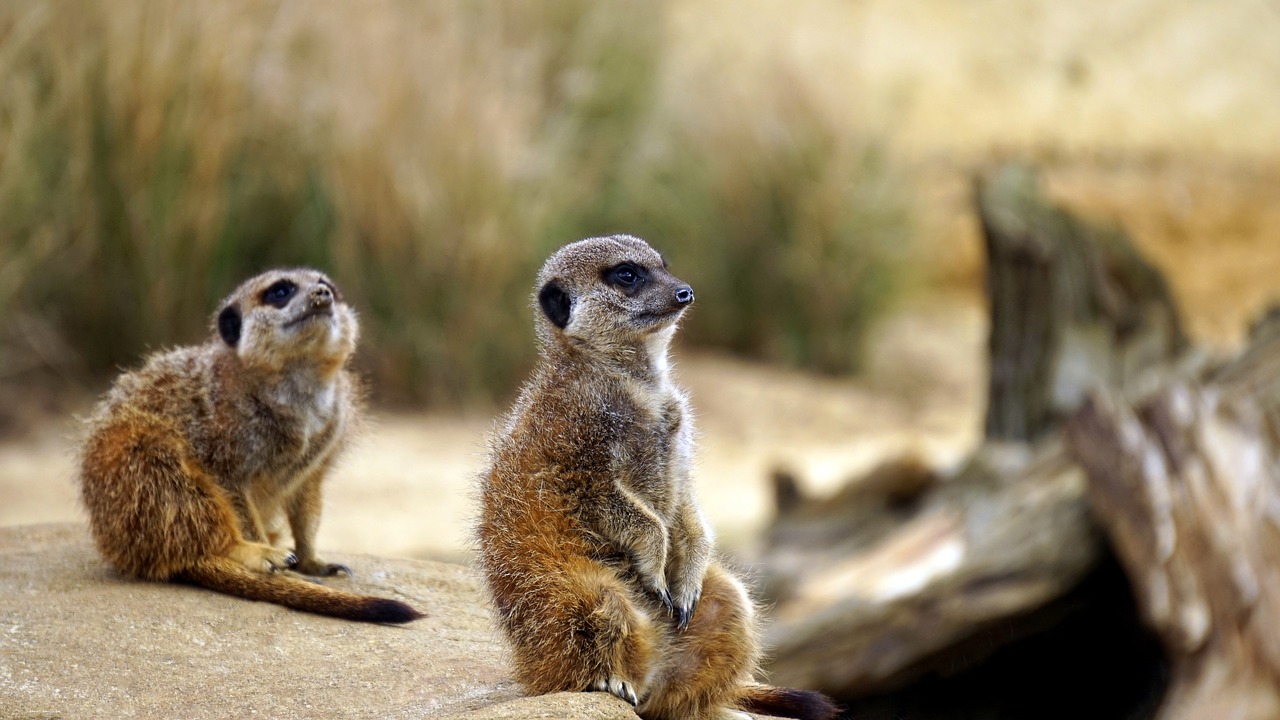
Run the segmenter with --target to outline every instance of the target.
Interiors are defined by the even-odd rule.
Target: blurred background
[[[483,463],[483,435],[514,394],[535,356],[529,301],[535,269],[556,246],[581,237],[625,231],[650,239],[699,295],[678,342],[677,367],[699,413],[703,440],[696,483],[727,547],[746,553],[771,513],[770,468],[787,466],[813,494],[831,493],[847,477],[905,450],[941,467],[956,462],[980,440],[985,386],[983,259],[971,188],[974,174],[1010,158],[1037,164],[1053,199],[1088,217],[1123,226],[1169,281],[1194,343],[1231,349],[1276,290],[1280,253],[1280,6],[1271,1],[862,0],[599,2],[576,0],[448,3],[12,1],[0,4],[0,524],[77,519],[73,465],[77,422],[119,369],[137,366],[145,352],[203,340],[216,302],[242,279],[272,265],[307,264],[329,271],[361,314],[364,335],[357,365],[372,387],[378,421],[330,481],[321,545],[345,550],[462,559],[472,479]]]

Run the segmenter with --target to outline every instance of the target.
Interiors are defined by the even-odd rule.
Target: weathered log
[[[996,623],[1007,624],[1006,641],[1021,631],[1010,618],[1042,605],[1072,588],[1095,563],[1100,541],[1086,512],[1083,475],[1065,456],[1060,443],[1050,442],[1034,450],[1022,444],[987,444],[960,473],[919,496],[903,495],[899,486],[886,480],[895,476],[914,486],[920,475],[913,461],[891,464],[873,473],[886,493],[847,491],[839,503],[807,502],[779,520],[771,530],[775,544],[765,573],[776,607],[769,638],[773,682],[820,688],[846,698],[895,687],[929,669],[929,658]],[[849,525],[849,516],[867,517],[869,524]],[[859,494],[868,504],[858,508],[848,502]]]
[[[1134,587],[1142,614],[1162,639],[1173,666],[1172,686],[1159,716],[1165,720],[1224,718],[1264,720],[1280,717],[1280,324],[1280,320],[1257,327],[1251,345],[1239,358],[1196,379],[1175,380],[1137,400],[1127,401],[1115,391],[1096,394],[1068,425],[1069,447],[1088,473],[1088,497]]]

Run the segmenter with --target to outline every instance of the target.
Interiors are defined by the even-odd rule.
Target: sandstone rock
[[[467,567],[443,563],[327,553],[326,558],[351,565],[357,576],[326,581],[366,593],[402,599],[429,615],[404,627],[370,625],[332,619],[180,585],[126,581],[102,563],[82,525],[60,524],[0,528],[0,718],[292,718],[584,718],[600,720],[637,720],[626,703],[601,693],[576,693],[524,698],[506,668],[503,645],[483,601],[478,580]]]

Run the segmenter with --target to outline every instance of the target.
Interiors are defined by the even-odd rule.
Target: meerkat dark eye
[[[628,263],[623,263],[605,271],[602,278],[606,283],[620,288],[629,293],[633,292],[643,285],[647,277],[647,272],[641,267]]]
[[[277,307],[283,307],[290,300],[297,290],[296,284],[288,280],[281,280],[274,283],[263,292],[262,297],[262,302]]]

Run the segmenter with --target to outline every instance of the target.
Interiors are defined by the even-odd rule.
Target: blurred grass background
[[[742,73],[738,58],[673,47],[672,3],[557,0],[450,3],[110,2],[106,0],[54,3],[17,0],[0,6],[0,385],[17,387],[42,381],[94,387],[149,349],[200,341],[217,300],[244,278],[274,264],[306,264],[329,270],[362,314],[364,335],[360,362],[381,402],[404,406],[485,404],[508,394],[526,372],[533,352],[528,299],[535,270],[551,249],[580,237],[618,232],[643,235],[664,251],[701,300],[684,333],[690,341],[751,357],[832,373],[856,371],[866,333],[902,283],[912,197],[873,135],[823,103],[830,90],[780,57]]]

